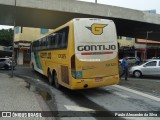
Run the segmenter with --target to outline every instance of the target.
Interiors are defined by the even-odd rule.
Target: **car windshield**
[[[1,62],[5,61],[7,59],[0,59]]]
[[[11,60],[15,61],[15,58],[12,59],[12,57],[9,57],[10,60],[13,61]]]

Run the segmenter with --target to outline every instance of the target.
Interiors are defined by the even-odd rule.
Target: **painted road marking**
[[[138,91],[128,88],[118,85],[113,85],[114,87],[122,89],[136,94],[150,99],[160,102],[160,98],[147,94],[142,92]]]
[[[67,110],[74,111],[95,111],[95,110],[83,107],[75,106],[68,105],[64,105]]]
[[[123,98],[131,98],[129,96],[121,94],[117,92],[112,93],[116,95],[117,95]]]

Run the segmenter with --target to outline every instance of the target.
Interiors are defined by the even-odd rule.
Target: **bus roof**
[[[57,31],[67,26],[69,26],[70,23],[72,23],[72,22],[76,22],[76,21],[84,21],[84,20],[106,20],[106,19],[101,19],[101,18],[75,18],[71,20],[66,23],[56,28],[56,29],[55,29],[52,32],[48,33],[38,38],[36,40],[33,40],[33,41],[36,41],[47,36],[51,35]],[[109,20],[110,22],[114,22],[112,20]],[[108,19],[107,20],[108,20]]]

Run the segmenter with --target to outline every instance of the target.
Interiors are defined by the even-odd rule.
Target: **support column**
[[[20,65],[23,65],[23,51],[19,51],[18,59],[18,63],[16,64]]]
[[[135,50],[135,57],[137,57],[137,50]]]

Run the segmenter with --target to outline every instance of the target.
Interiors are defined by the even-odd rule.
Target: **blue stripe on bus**
[[[38,68],[42,70],[42,68],[39,55],[38,56],[38,52],[34,52],[34,54],[36,65]]]

